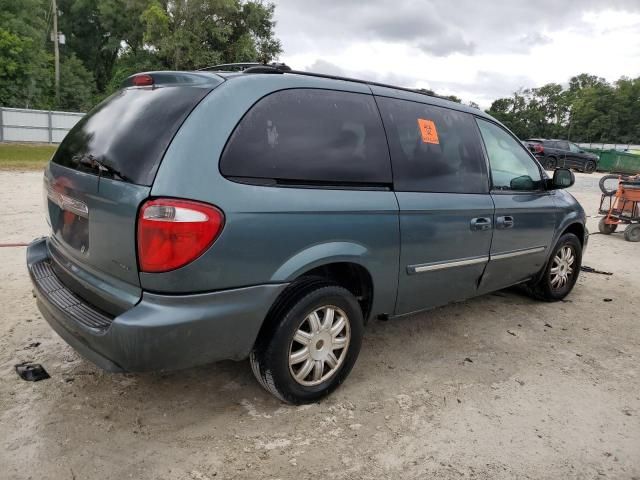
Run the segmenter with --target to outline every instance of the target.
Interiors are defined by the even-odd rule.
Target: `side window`
[[[384,131],[374,99],[371,95],[337,91],[310,89],[290,89],[276,92],[265,97],[256,103],[241,120],[230,138],[219,162],[222,175],[236,177],[308,182],[388,184],[392,183],[391,168]]]
[[[534,161],[520,143],[502,128],[490,122],[480,119],[476,119],[486,147],[489,158],[494,189],[503,190],[535,190],[541,188],[542,182],[540,171]]]
[[[570,147],[568,142],[560,141],[558,142],[557,143],[557,148],[561,149],[562,150],[570,150]]]
[[[580,148],[575,144],[574,143],[570,143],[569,146],[570,151],[573,153],[578,153],[580,152]]]
[[[382,114],[391,153],[394,172],[394,187],[399,191],[429,192],[484,193],[488,192],[488,177],[480,139],[473,117],[466,113],[411,101],[382,97],[376,97]]]

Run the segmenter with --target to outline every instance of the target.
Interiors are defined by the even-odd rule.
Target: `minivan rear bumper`
[[[69,344],[88,360],[109,371],[144,371],[181,369],[227,359],[240,360],[248,356],[269,309],[287,284],[269,284],[216,292],[185,295],[164,295],[144,292],[138,304],[118,316],[112,317],[89,304],[64,285],[49,266],[51,261],[47,245],[47,238],[40,238],[31,243],[27,250],[27,263],[39,309],[52,328]]]

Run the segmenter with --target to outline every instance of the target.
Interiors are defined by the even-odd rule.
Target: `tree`
[[[25,0],[18,2],[11,0],[0,0],[0,104],[10,106],[39,108],[46,107],[50,98],[53,66],[51,58],[46,49],[47,25],[47,2],[43,0]]]
[[[95,83],[92,75],[75,55],[71,54],[66,56],[61,62],[60,80],[60,108],[82,112],[88,110],[93,106],[94,102]]]
[[[502,98],[493,102],[488,112],[513,130],[520,138],[543,137],[566,138],[576,142],[636,143],[640,142],[640,78],[632,79],[623,77],[612,85],[600,77],[583,73],[570,78],[567,89],[555,83],[514,93],[513,98]]]
[[[255,1],[243,2],[236,0],[166,0],[163,2],[155,1],[142,13],[142,20],[145,26],[144,41],[162,60],[167,67],[177,70],[202,68],[213,64],[259,60],[265,62],[273,60],[281,51],[281,44],[274,36],[273,5]]]
[[[58,7],[60,11],[60,31],[65,34],[67,41],[66,50],[71,50],[92,74],[95,79],[95,90],[100,93],[104,92],[112,77],[113,71],[120,55],[124,48],[136,51],[143,48],[143,38],[144,28],[140,17],[149,4],[150,0],[58,0]]]

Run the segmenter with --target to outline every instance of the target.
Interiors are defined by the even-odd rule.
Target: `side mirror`
[[[535,184],[532,178],[528,175],[524,175],[512,179],[510,182],[510,186],[511,190],[535,190]]]
[[[563,168],[557,168],[554,172],[550,187],[553,189],[561,189],[568,188],[574,185],[575,181],[575,175],[571,170]]]

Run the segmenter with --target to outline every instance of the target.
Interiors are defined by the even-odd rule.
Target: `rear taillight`
[[[544,153],[544,147],[540,144],[532,144],[534,153]]]
[[[145,202],[142,206],[139,215],[137,231],[138,255],[140,270],[144,272],[165,272],[179,268],[198,258],[215,240],[221,232],[224,222],[224,214],[218,209],[210,205],[186,200],[164,199],[156,199]]]

